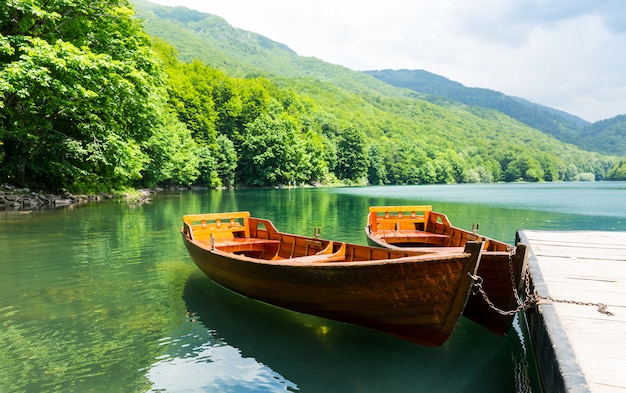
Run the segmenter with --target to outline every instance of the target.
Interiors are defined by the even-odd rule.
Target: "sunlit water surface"
[[[323,237],[365,244],[363,229],[367,206],[389,204],[431,204],[435,210],[446,213],[455,226],[467,228],[480,223],[480,233],[512,243],[517,229],[569,230],[573,229],[626,231],[626,183],[513,184],[173,192],[156,195],[150,204],[134,205],[109,201],[82,207],[35,211],[29,214],[0,211],[0,392],[469,392],[540,392],[534,358],[522,317],[505,337],[497,337],[463,318],[449,341],[441,348],[427,348],[361,328],[283,310],[238,296],[216,285],[197,270],[186,253],[178,232],[182,214],[247,210],[254,216],[268,218],[282,231],[311,235],[314,227],[322,227]]]

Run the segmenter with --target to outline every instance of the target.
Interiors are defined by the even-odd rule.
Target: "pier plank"
[[[626,393],[626,330],[626,232],[572,231],[525,231],[518,231],[518,237],[530,246],[531,255],[529,262],[531,278],[540,296],[556,301],[544,301],[538,307],[538,314],[542,314],[546,333],[553,345],[557,363],[569,363],[559,370],[564,381],[562,392]],[[613,315],[607,315],[598,311],[598,306],[583,303],[603,303]],[[559,345],[564,338],[568,345]],[[576,367],[570,367],[573,359]],[[535,348],[536,352],[546,348]],[[537,317],[529,314],[529,318]]]

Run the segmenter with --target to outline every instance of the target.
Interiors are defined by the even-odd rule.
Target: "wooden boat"
[[[452,226],[447,216],[433,211],[431,206],[370,206],[365,230],[369,244],[393,250],[411,250],[427,254],[440,254],[457,253],[469,242],[483,241],[483,249],[477,275],[480,277],[482,291],[473,291],[462,315],[501,335],[506,334],[512,325],[520,299],[520,292],[523,287],[527,258],[526,245],[518,243],[516,247],[478,234]]]
[[[458,322],[473,285],[472,275],[476,272],[482,243],[469,243],[457,252],[438,255],[422,255],[416,252],[391,250],[322,239],[318,236],[308,237],[279,232],[269,220],[250,217],[248,212],[184,215],[181,231],[185,246],[197,266],[215,282],[239,294],[277,306],[295,311],[362,326],[390,334],[424,345],[439,346],[448,339]]]

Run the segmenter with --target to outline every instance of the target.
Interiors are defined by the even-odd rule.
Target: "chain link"
[[[467,272],[474,282],[473,295],[480,293],[488,306],[499,314],[505,316],[510,316],[515,314],[520,311],[525,311],[538,305],[543,301],[549,301],[555,303],[562,303],[597,307],[597,311],[608,316],[614,316],[614,313],[608,310],[607,305],[602,303],[585,302],[562,299],[555,299],[551,297],[543,297],[539,295],[535,288],[531,294],[530,287],[530,271],[526,267],[524,277],[525,297],[524,301],[520,298],[515,280],[513,264],[513,257],[517,251],[514,246],[510,251],[509,256],[509,270],[513,293],[517,304],[517,308],[510,310],[503,310],[497,307],[490,299],[482,286],[484,280],[478,275],[473,275]]]
[[[551,297],[541,297],[539,301],[544,300],[549,301],[555,303],[561,303],[597,307],[597,311],[608,316],[614,316],[614,313],[608,310],[608,306],[604,303],[584,302],[571,300],[559,299],[555,299]]]

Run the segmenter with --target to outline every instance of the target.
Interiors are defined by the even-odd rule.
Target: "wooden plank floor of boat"
[[[584,392],[603,393],[626,392],[626,298],[626,232],[574,231],[547,231],[519,230],[518,239],[530,246],[529,268],[531,275],[531,280],[541,298],[548,298],[526,314],[544,390],[548,392]],[[600,305],[606,305],[606,312],[602,312]]]

